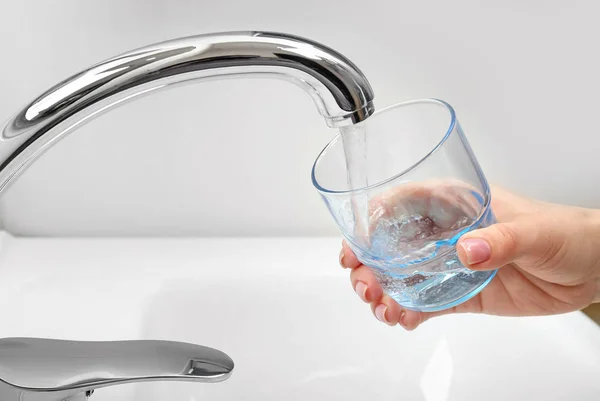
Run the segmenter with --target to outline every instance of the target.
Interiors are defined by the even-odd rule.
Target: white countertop
[[[233,377],[221,384],[164,383],[118,386],[98,391],[91,399],[184,399],[303,399],[352,400],[372,396],[385,400],[504,400],[509,399],[598,400],[600,396],[600,328],[581,313],[535,318],[503,318],[478,315],[457,315],[434,319],[413,332],[379,324],[350,288],[348,273],[338,266],[340,238],[171,239],[45,239],[15,238],[2,232],[0,239],[0,337],[25,336],[83,340],[158,339],[192,342],[217,348],[226,352],[237,362]]]

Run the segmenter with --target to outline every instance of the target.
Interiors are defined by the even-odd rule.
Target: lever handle
[[[222,351],[202,346],[179,342],[148,340],[96,342],[30,338],[0,338],[0,401],[60,401],[80,397],[85,400],[97,388],[131,382],[175,380],[205,382],[218,382],[228,379],[234,367],[232,359]]]

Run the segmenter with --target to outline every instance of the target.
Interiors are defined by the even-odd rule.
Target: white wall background
[[[375,89],[378,107],[411,98],[438,97],[453,103],[471,143],[490,181],[547,200],[600,208],[600,140],[598,118],[600,85],[599,18],[600,3],[596,1],[520,0],[490,1],[470,0],[438,1],[278,0],[119,0],[91,1],[0,0],[0,120],[5,120],[40,92],[93,63],[139,46],[180,36],[214,31],[252,29],[285,31],[316,39],[344,53],[364,71]],[[108,113],[68,137],[37,161],[0,201],[0,218],[7,229],[18,235],[335,235],[337,231],[311,184],[309,174],[313,159],[331,136],[308,96],[285,81],[230,80],[198,84],[157,94]]]

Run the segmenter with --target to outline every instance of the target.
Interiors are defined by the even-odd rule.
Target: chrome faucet
[[[171,85],[224,76],[265,76],[285,79],[300,86],[312,97],[328,126],[335,127],[358,123],[374,113],[373,92],[368,81],[359,69],[341,54],[316,42],[287,34],[264,32],[231,32],[195,36],[164,42],[128,52],[95,65],[65,80],[42,94],[13,117],[2,130],[0,140],[0,196],[27,167],[54,144],[81,125],[113,107]],[[22,339],[0,339],[0,401],[76,401],[87,399],[96,388],[127,382],[155,380],[177,380],[213,382],[227,379],[233,370],[233,361],[221,351],[196,345],[160,341],[86,342],[26,338]]]
[[[233,32],[195,36],[169,41],[134,50],[100,63],[69,78],[48,90],[15,115],[4,127],[0,140],[0,195],[16,176],[45,151],[73,130],[112,107],[171,85],[204,79],[235,75],[240,76],[266,76],[285,79],[298,85],[310,95],[329,126],[333,127],[360,122],[374,113],[373,92],[368,81],[355,65],[336,51],[309,40],[285,34],[261,32]]]
[[[219,382],[225,380],[231,375],[234,365],[230,357],[220,351],[202,346],[178,342],[142,340],[135,341],[91,342],[25,338],[8,338],[0,340],[0,401],[85,401],[96,389],[108,386],[141,381],[176,380],[206,382]]]

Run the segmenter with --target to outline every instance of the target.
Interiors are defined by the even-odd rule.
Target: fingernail
[[[375,310],[375,314],[378,320],[384,323],[388,323],[388,322],[385,316],[387,310],[387,306],[385,304],[381,304],[377,306]]]
[[[366,295],[366,293],[368,288],[367,284],[361,281],[358,281],[355,287],[355,291],[358,295],[364,302],[368,302]]]
[[[346,266],[344,264],[344,258],[345,255],[344,252],[343,248],[340,252],[339,257],[339,264],[343,267],[345,268]]]
[[[406,312],[403,310],[402,310],[400,315],[399,322],[402,327],[406,329],[406,324],[405,320]]]
[[[480,239],[466,239],[460,243],[467,256],[467,262],[471,265],[484,262],[488,260],[491,256],[491,249],[487,241]]]

